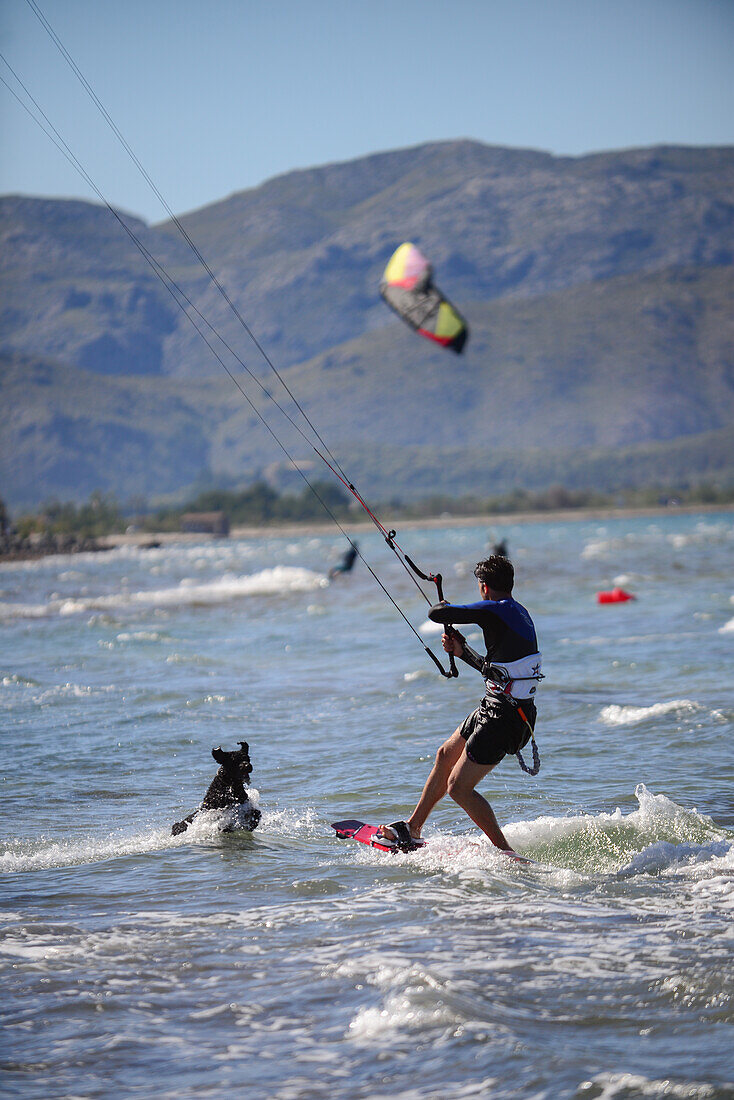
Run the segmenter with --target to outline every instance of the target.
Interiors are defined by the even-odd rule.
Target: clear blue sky
[[[662,143],[727,144],[734,143],[734,0],[37,0],[38,4],[175,212],[183,213],[287,171],[432,140],[469,137],[493,144],[530,147],[566,154]],[[0,0],[0,49],[110,201],[153,222],[166,215],[112,135],[25,0]],[[93,197],[83,182],[0,84],[0,193]],[[1,60],[0,75],[14,83]]]

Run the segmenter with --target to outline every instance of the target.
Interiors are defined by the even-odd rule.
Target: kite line
[[[432,603],[415,577],[435,584],[439,601],[444,599],[441,573],[424,572],[396,542],[396,531],[386,529],[358,491],[302,406],[180,220],[175,214],[35,1],[25,0],[29,6],[169,216],[224,301],[292,402],[326,454],[321,451],[289,412],[268,389],[207,318],[107,199],[5,57],[0,57],[35,109],[37,115],[0,74],[0,80],[98,197],[100,201],[113,216],[192,325],[289,462],[353,549],[443,676],[449,679],[458,675],[453,655],[449,653],[449,671],[445,669],[431,649],[427,646],[385,585],[354,542],[332,509],[323,498],[224,360],[210,338],[214,336],[286,419],[318,457],[348,490],[374,523],[428,605]]]

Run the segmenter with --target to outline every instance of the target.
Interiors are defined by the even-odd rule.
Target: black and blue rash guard
[[[467,605],[439,604],[431,608],[428,614],[432,621],[443,624],[476,624],[482,629],[487,653],[484,659],[465,643],[461,658],[484,675],[488,696],[506,695],[515,700],[532,699],[542,678],[541,670],[542,658],[539,651],[535,627],[527,610],[511,597],[499,600],[483,600]]]

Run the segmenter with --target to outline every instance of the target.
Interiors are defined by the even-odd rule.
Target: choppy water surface
[[[734,798],[732,794],[733,517],[729,514],[517,525],[504,529],[518,573],[517,596],[534,614],[546,658],[538,729],[543,768],[532,780],[508,759],[482,784],[514,846],[540,862],[536,868],[508,865],[447,799],[429,821],[427,849],[394,858],[334,838],[328,822],[349,816],[388,821],[411,810],[438,745],[481,696],[481,679],[467,668],[458,682],[443,682],[363,566],[329,585],[324,576],[343,548],[337,536],[249,540],[61,558],[0,567],[0,721],[2,732],[2,1089],[7,1096],[361,1098],[733,1098],[732,914],[734,907]],[[264,821],[255,834],[222,835],[211,820],[174,840],[169,825],[196,806],[215,771],[210,749],[249,741]],[[420,562],[443,570],[449,598],[474,598],[473,564],[487,550],[487,529],[403,531],[402,542]],[[435,643],[420,597],[376,536],[364,535],[360,546],[428,642]],[[594,593],[617,583],[639,594],[635,603],[598,607]]]

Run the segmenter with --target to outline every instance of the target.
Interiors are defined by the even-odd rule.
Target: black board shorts
[[[515,754],[530,741],[530,731],[514,706],[505,699],[484,698],[476,710],[467,716],[458,731],[466,742],[466,753],[471,760],[483,766],[495,766],[506,754]],[[523,700],[520,705],[530,725],[534,727],[537,713],[534,703],[530,700]]]

